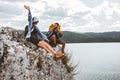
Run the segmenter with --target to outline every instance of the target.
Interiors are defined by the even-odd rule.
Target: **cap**
[[[33,17],[32,20],[32,22],[38,22],[39,21],[37,17]]]

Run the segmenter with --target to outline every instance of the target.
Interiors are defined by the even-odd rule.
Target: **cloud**
[[[4,1],[0,1],[0,5],[1,3],[0,8],[0,26],[5,26],[18,27],[19,28],[19,30],[21,26],[23,26],[24,21],[23,23],[23,21],[25,18],[24,17],[24,13],[23,15],[24,8],[20,6],[23,6],[19,3],[15,3],[13,6],[13,2]],[[20,26],[20,27],[19,27],[17,26]]]
[[[84,18],[88,19],[91,18],[91,19],[101,15],[105,15],[103,16],[107,19],[109,19],[113,16],[111,15],[114,15],[114,13],[118,13],[116,14],[120,15],[120,6],[119,8],[120,4],[116,3],[118,4],[112,3],[111,3],[108,1],[104,1],[103,4],[94,8],[92,8],[91,12]]]
[[[1,1],[12,2],[26,2],[24,1],[32,2],[36,2],[40,0],[0,0]]]
[[[62,30],[78,31],[83,32],[87,32],[91,31],[96,32],[98,31],[101,32],[115,30],[120,30],[119,24],[120,18],[119,19],[120,13],[120,5],[119,0],[91,0],[93,1],[87,0],[59,0],[61,1],[54,0],[50,1],[52,0],[0,0],[0,12],[0,26],[4,26],[2,25],[8,26],[6,25],[15,27],[19,29],[24,29],[24,26],[28,23],[27,20],[27,12],[24,8],[23,5],[25,4],[30,6],[32,13],[32,15],[38,17],[40,22],[39,23],[40,28],[42,31],[47,30],[49,25],[55,22],[59,22],[61,24],[62,28]]]
[[[120,0],[108,0],[111,2],[116,3],[120,3]]]
[[[48,16],[55,17],[61,17],[62,18],[67,16],[67,10],[60,7],[58,8],[47,8],[47,9],[43,14]]]
[[[112,27],[116,25],[113,23],[119,20],[120,20],[120,18],[117,17],[120,16],[119,12],[120,14],[120,6],[119,8],[120,4],[118,3],[114,3],[107,1],[103,1],[103,3],[102,4],[91,9],[92,10],[88,12],[90,13],[86,14],[86,16],[82,17],[85,19],[90,21],[91,22],[97,21],[99,23],[99,27],[100,27],[99,30],[95,29],[98,31],[105,31],[109,30],[109,32],[111,27],[111,30],[116,30],[114,29],[116,28],[112,29],[114,28]],[[87,26],[93,26],[89,24],[88,24]],[[93,27],[96,27],[94,28],[98,27],[97,25]],[[112,24],[113,26],[111,26]]]
[[[115,3],[107,1],[108,0],[101,2],[98,1],[99,5],[98,5],[94,7],[89,7],[82,2],[78,0],[74,0],[73,2],[73,0],[69,2],[65,5],[65,3],[63,4],[65,8],[61,7],[59,8],[63,9],[61,11],[66,15],[62,16],[64,15],[59,15],[55,13],[54,12],[53,14],[54,10],[56,12],[54,9],[58,9],[56,8],[55,7],[56,6],[51,6],[54,8],[51,8],[49,9],[48,10],[45,14],[47,13],[48,16],[46,16],[47,19],[48,17],[49,16],[51,16],[51,20],[53,16],[54,18],[56,14],[58,17],[63,16],[61,21],[63,30],[78,31],[83,32],[87,32],[91,31],[95,32],[100,31],[98,32],[111,31],[116,29],[117,30],[115,27],[113,30],[113,26],[115,26],[114,22],[118,20],[120,20],[118,16],[119,16],[120,9],[119,6],[120,4],[119,3]],[[66,12],[63,10],[67,9],[67,11]],[[54,15],[50,15],[51,13]],[[52,13],[52,9],[53,9],[53,11]],[[58,12],[60,11],[58,10],[57,10]],[[109,25],[114,25],[112,26]],[[60,2],[62,3],[62,1]],[[116,25],[118,25],[117,23]],[[89,1],[88,2],[89,4]]]
[[[118,31],[120,28],[120,21],[116,21],[112,24],[114,25],[110,25],[115,28],[119,28]]]
[[[17,3],[13,5],[13,3],[4,3],[0,2],[1,6],[0,4],[0,10],[1,12],[0,13],[2,14],[6,13],[4,14],[15,15],[20,15],[23,11],[23,9],[19,6],[21,5]]]
[[[70,16],[76,14],[76,13],[80,13],[81,12],[82,13],[87,12],[91,10],[91,8],[86,6],[84,3],[78,0],[71,0],[73,1],[69,1],[66,6],[68,10],[68,12]]]

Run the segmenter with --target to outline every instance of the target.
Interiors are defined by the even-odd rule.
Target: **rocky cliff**
[[[38,48],[30,43],[26,42],[23,38],[21,38],[18,32],[14,29],[7,27],[4,27],[0,28],[0,80],[73,80],[73,74],[68,72],[68,71],[65,66],[61,60],[54,60],[54,58],[48,54],[43,49],[39,48]],[[55,49],[58,50],[59,50],[59,47]]]

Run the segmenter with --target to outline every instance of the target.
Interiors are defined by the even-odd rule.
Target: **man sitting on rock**
[[[37,18],[38,17],[33,17],[32,19],[32,16],[29,6],[25,6],[24,4],[25,9],[28,10],[29,14],[28,12],[28,21],[29,23],[27,29],[28,30],[25,36],[26,40],[27,40],[32,43],[44,49],[49,53],[53,55],[55,58],[59,59],[65,55],[63,53],[59,53],[53,50],[52,47],[45,41],[48,41],[47,37],[41,32],[37,26],[37,25],[39,21]]]

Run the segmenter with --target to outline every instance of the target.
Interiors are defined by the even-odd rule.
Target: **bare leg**
[[[62,44],[62,48],[61,49],[63,54],[64,52],[65,46],[65,42],[63,40],[57,39],[57,43],[58,43]]]
[[[56,53],[49,44],[43,41],[41,41],[38,43],[38,47],[39,46],[45,49],[48,53],[52,53],[53,55],[56,54]]]
[[[56,48],[56,37],[57,36],[53,35],[50,37],[50,41],[54,48],[55,46]]]
[[[56,54],[57,52],[53,50],[53,49],[48,43],[44,42],[44,43],[49,50],[53,53]]]
[[[48,52],[52,54],[54,56],[59,59],[60,58],[64,56],[64,54],[63,53],[59,53],[59,54],[55,51],[54,51],[50,45],[44,41],[39,41],[38,46],[42,47],[43,48]]]

